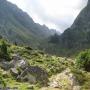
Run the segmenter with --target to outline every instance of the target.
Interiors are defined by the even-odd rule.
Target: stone
[[[78,84],[76,79],[75,76],[74,76],[69,68],[67,68],[67,69],[60,73],[56,75],[51,77],[49,85],[49,87],[58,88],[62,90],[63,89],[64,90],[68,89],[66,90],[73,90],[73,88],[78,88],[76,89],[74,90],[80,90],[78,89],[80,87],[73,87],[75,86],[79,85]]]
[[[16,60],[21,60],[21,57],[17,54],[13,54],[12,57],[13,60],[18,61]]]
[[[10,71],[13,76],[17,77],[18,75],[18,70],[15,68],[11,68]]]
[[[9,70],[11,67],[10,63],[5,61],[1,62],[1,63],[0,67],[4,69],[5,70]]]
[[[21,67],[19,68],[24,69],[28,67],[28,62],[27,64],[26,60],[22,59],[23,60],[19,60],[17,63],[17,67]]]
[[[47,71],[37,66],[31,66],[28,68],[28,72],[33,75],[35,75],[37,82],[39,81],[40,82],[44,85],[47,85],[48,79],[48,73],[46,72]]]
[[[56,81],[54,81],[54,82],[50,84],[50,87],[56,88],[60,88],[60,86],[58,82]]]

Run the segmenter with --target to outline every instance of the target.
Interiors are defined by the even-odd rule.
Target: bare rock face
[[[28,67],[28,62],[21,57],[20,55],[16,54],[15,53],[12,57],[12,59],[11,63],[13,67],[18,67],[24,69]]]
[[[41,84],[46,86],[48,82],[48,73],[44,70],[41,68],[37,66],[30,66],[25,69],[23,69],[23,71],[18,75],[17,79],[21,81],[26,81],[34,84],[38,82],[42,83]]]
[[[12,56],[12,61],[9,63],[13,66],[10,70],[12,75],[19,81],[24,82],[28,82],[34,84],[40,82],[41,82],[41,84],[46,86],[48,81],[48,73],[46,72],[47,71],[37,66],[30,66],[28,62],[24,59],[21,57],[19,56],[21,55],[15,54]]]

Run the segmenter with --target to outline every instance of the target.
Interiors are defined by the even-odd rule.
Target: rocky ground
[[[69,68],[67,68],[67,69],[63,71],[63,72],[56,75],[53,75],[50,79],[49,86],[45,88],[45,87],[40,90],[80,90],[80,87],[75,77],[71,72]]]

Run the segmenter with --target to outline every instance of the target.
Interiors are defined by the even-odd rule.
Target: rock
[[[9,63],[11,62],[7,62],[3,61],[2,63],[1,61],[0,67],[5,70],[8,70],[13,66]]]
[[[28,72],[28,68],[24,69],[26,70],[22,70],[24,71],[20,73],[22,74],[18,75],[17,79],[24,82],[28,82],[34,84],[36,83],[36,77]]]
[[[18,75],[18,70],[15,68],[11,68],[10,71],[13,76],[17,77]]]
[[[66,90],[73,90],[74,87],[74,90],[79,90],[78,88],[80,87],[75,87],[73,86],[77,86],[78,83],[74,75],[72,74],[70,69],[67,69],[65,70],[59,74],[56,75],[51,77],[49,85],[49,87],[58,88],[62,90],[63,89],[64,90],[68,89]],[[77,88],[78,89],[76,89],[76,88]]]
[[[18,56],[20,55],[15,54],[11,57],[13,57],[13,61],[12,59],[11,63],[14,67],[18,67],[22,69],[24,69],[28,67],[28,62],[25,60],[21,58],[23,57]]]
[[[18,74],[17,80],[31,83],[32,84],[34,84],[38,82],[42,84],[43,85],[47,85],[48,79],[48,73],[44,70],[41,68],[37,66],[29,66],[23,70],[20,74],[19,76]]]
[[[50,84],[50,87],[56,88],[60,88],[60,86],[58,82],[56,81],[54,81],[54,82]]]
[[[15,54],[11,57],[13,57],[13,60],[12,61],[8,63],[4,62],[4,65],[6,69],[8,68],[13,76],[19,81],[26,82],[28,82],[34,84],[38,82],[43,85],[47,85],[48,80],[49,82],[48,77],[48,73],[46,72],[47,71],[37,66],[30,66],[28,62],[20,57],[19,55]]]
[[[28,82],[34,84],[36,83],[36,79],[35,76],[34,76],[30,74],[28,75],[27,76]]]
[[[13,54],[12,57],[12,59],[16,61],[21,60],[21,57],[17,54]]]
[[[47,85],[48,79],[48,73],[46,72],[47,71],[37,66],[31,66],[28,68],[28,72],[36,77],[37,82],[41,82],[41,84],[46,85]]]
[[[28,62],[25,61],[27,60],[21,59],[23,60],[19,60],[17,63],[16,67],[21,67],[19,68],[24,69],[28,67]]]

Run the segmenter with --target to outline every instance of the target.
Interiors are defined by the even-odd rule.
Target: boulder
[[[26,60],[22,59],[18,61],[16,65],[16,67],[20,67],[22,69],[26,69],[28,66],[28,62]]]
[[[11,62],[7,62],[3,61],[2,63],[1,61],[0,67],[5,70],[8,70],[13,66],[9,63]]]
[[[23,81],[30,82],[28,83],[35,84],[36,83],[36,79],[35,76],[34,76],[30,74],[28,75],[26,75],[23,79]]]
[[[19,72],[18,71],[16,68],[11,68],[10,71],[13,76],[17,77]]]
[[[28,72],[36,77],[37,82],[39,82],[44,85],[47,85],[48,79],[48,73],[46,72],[47,71],[37,66],[31,66],[28,68]]]
[[[24,69],[28,67],[28,62],[26,60],[22,59],[22,57],[16,54],[15,53],[12,57],[12,61],[10,62],[14,67],[18,67],[22,69]]]
[[[21,57],[17,54],[13,54],[12,57],[12,59],[16,61],[21,60]]]

